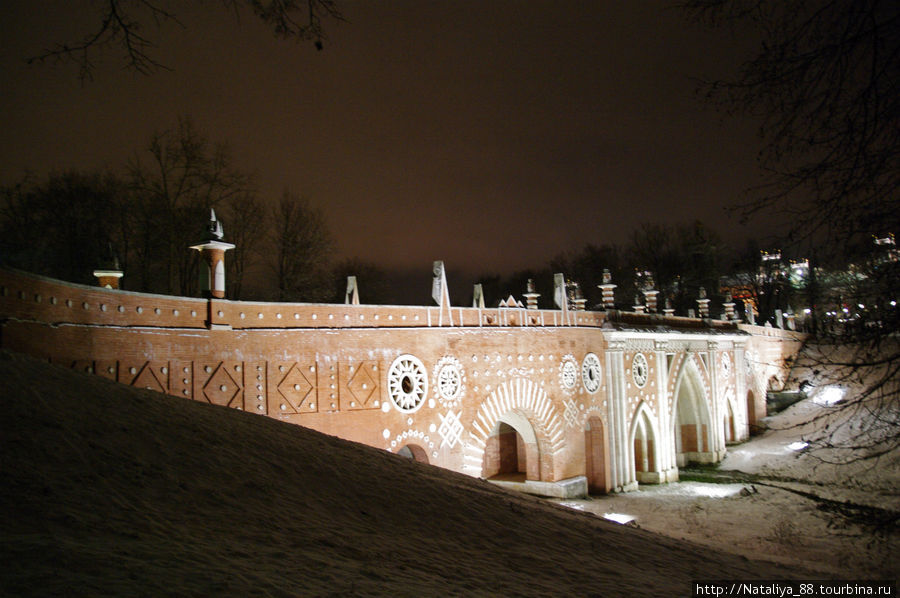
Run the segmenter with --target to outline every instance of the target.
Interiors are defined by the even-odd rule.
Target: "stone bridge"
[[[431,464],[552,497],[635,489],[638,484],[678,480],[678,468],[688,462],[719,462],[731,442],[745,439],[758,418],[765,414],[765,390],[781,386],[787,374],[784,359],[794,354],[802,341],[800,333],[722,321],[614,311],[553,310],[524,308],[514,301],[497,308],[451,306],[446,293],[432,306],[266,303],[172,297],[76,285],[10,270],[0,270],[0,346],[126,384],[267,416],[387,450]]]

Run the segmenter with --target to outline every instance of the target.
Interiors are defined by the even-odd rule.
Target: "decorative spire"
[[[210,219],[207,225],[204,241],[222,241],[224,237],[224,230],[221,221],[217,220],[214,209],[210,208]]]
[[[100,267],[94,270],[93,274],[98,280],[98,285],[105,288],[112,289],[118,289],[120,285],[120,280],[123,275],[117,256],[113,249],[112,244],[108,242],[107,251],[101,259]]]
[[[657,296],[659,291],[655,289],[655,283],[651,272],[645,272],[644,277],[642,291],[645,301],[646,309],[648,313],[657,313]]]
[[[563,311],[567,311],[568,307],[567,290],[564,274],[560,273],[554,273],[554,302],[557,307]]]
[[[673,316],[675,311],[672,305],[670,297],[666,297],[664,305],[665,305],[663,312],[665,316]]]
[[[355,276],[347,276],[347,286],[345,296],[345,304],[354,305],[358,305],[360,304],[357,280]]]
[[[725,319],[729,321],[735,320],[735,304],[732,297],[731,292],[725,294],[725,300],[723,303],[723,307],[725,310]]]
[[[698,305],[699,317],[704,319],[709,317],[709,305],[710,299],[708,299],[705,287],[701,286],[698,290],[698,299],[696,300]]]
[[[602,300],[603,308],[606,310],[614,309],[615,305],[614,295],[614,291],[617,285],[613,284],[611,274],[608,269],[604,269],[602,275],[603,284],[597,286],[601,289],[602,295]]]
[[[636,292],[634,298],[634,304],[633,308],[634,312],[639,313],[645,313],[645,306],[643,305],[640,292]]]
[[[484,296],[483,292],[483,288],[481,283],[475,283],[473,290],[473,303],[472,307],[481,309],[485,308]]]
[[[527,283],[525,296],[526,300],[527,308],[531,310],[538,309],[538,299],[541,295],[538,293],[536,293],[535,286],[533,279],[528,279]]]
[[[439,317],[439,326],[444,325],[444,313],[447,312],[447,321],[449,325],[453,326],[451,305],[450,301],[445,269],[443,261],[433,261],[433,276],[432,297],[435,302],[440,308]]]
[[[224,234],[222,223],[217,220],[214,210],[210,208],[210,219],[206,227],[202,243],[191,246],[191,248],[201,252],[204,262],[200,268],[200,288],[203,296],[220,299],[225,297],[225,270],[224,259],[225,251],[233,249],[234,245],[223,241]]]

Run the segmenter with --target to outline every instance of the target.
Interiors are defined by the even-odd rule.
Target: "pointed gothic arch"
[[[634,479],[639,483],[659,483],[662,479],[659,471],[658,436],[656,428],[656,420],[646,402],[642,402],[636,411],[630,428],[630,444],[632,460],[635,474]]]
[[[737,437],[736,438],[735,416],[731,401],[727,399],[724,401],[725,407],[723,418],[723,432],[725,443],[732,443],[736,441]]]
[[[755,396],[752,389],[748,389],[746,398],[747,416],[749,433],[751,436],[761,433],[758,425],[757,410]]]
[[[609,454],[606,427],[602,419],[595,414],[587,418],[585,422],[585,475],[587,479],[589,494],[606,494],[610,491],[609,460]]]
[[[672,418],[672,435],[677,466],[682,467],[691,462],[715,462],[716,454],[713,448],[713,437],[714,429],[711,424],[710,403],[707,388],[700,370],[694,359],[688,359],[684,364],[679,374],[679,378],[675,386]]]

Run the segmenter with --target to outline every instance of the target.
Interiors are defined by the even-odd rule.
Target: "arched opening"
[[[514,413],[508,413],[500,417],[487,439],[482,466],[482,476],[487,479],[511,481],[540,480],[540,464],[537,440],[532,426],[524,416]]]
[[[747,397],[747,419],[749,427],[749,435],[755,435],[759,433],[759,429],[757,423],[757,416],[755,396],[752,390],[748,390]]]
[[[734,442],[736,437],[734,425],[734,413],[730,401],[725,400],[726,407],[723,424],[723,429],[725,442],[728,443]]]
[[[690,462],[711,463],[716,461],[716,456],[713,451],[710,434],[710,415],[702,385],[699,379],[699,375],[694,367],[688,367],[683,376],[678,387],[674,419],[673,417],[676,465],[682,468]]]
[[[423,463],[428,463],[428,458],[426,452],[421,446],[414,444],[407,444],[400,449],[397,453],[398,455]]]
[[[653,426],[645,410],[641,409],[638,414],[634,425],[632,446],[633,450],[636,480],[640,483],[659,483],[659,475],[656,471],[655,452],[655,435]]]
[[[587,420],[585,428],[585,473],[588,483],[588,493],[593,494],[606,494],[610,489],[607,481],[608,459],[603,423],[601,419],[594,416]]]

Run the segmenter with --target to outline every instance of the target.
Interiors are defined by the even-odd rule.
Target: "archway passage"
[[[487,439],[482,466],[482,478],[509,481],[540,480],[540,463],[537,443],[533,428],[525,417],[514,413],[508,413],[500,418]]]
[[[525,481],[527,477],[527,458],[523,439],[512,426],[500,421],[488,440],[484,455],[483,474],[486,479],[501,479],[509,481]]]
[[[654,430],[646,412],[642,410],[639,414],[635,423],[633,438],[633,450],[636,480],[640,483],[659,483],[659,476],[656,471],[655,454],[655,439]]]
[[[730,443],[735,441],[736,436],[734,422],[734,416],[731,404],[730,402],[726,401],[726,412],[724,417],[723,426],[724,438],[726,443]]]
[[[421,446],[414,444],[407,444],[398,451],[397,452],[398,455],[423,463],[428,463],[428,459],[427,454]]]
[[[757,435],[760,431],[758,427],[757,418],[756,403],[754,394],[752,390],[748,390],[747,397],[747,418],[749,429],[749,435]]]
[[[608,468],[608,456],[602,419],[596,417],[589,417],[585,427],[585,473],[588,483],[588,493],[593,494],[605,494],[609,492],[607,472]]]
[[[676,459],[678,467],[684,467],[688,462],[705,463],[711,463],[716,461],[711,442],[709,410],[702,385],[699,381],[697,372],[693,369],[689,369],[685,374],[679,386],[675,409],[674,426],[674,432]]]

